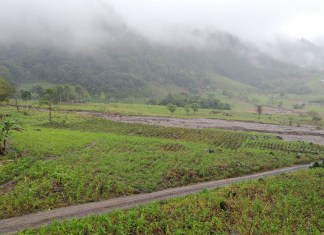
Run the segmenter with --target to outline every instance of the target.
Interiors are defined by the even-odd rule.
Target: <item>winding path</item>
[[[306,164],[283,168],[265,172],[239,177],[221,180],[202,183],[181,187],[169,189],[151,193],[142,194],[123,197],[97,202],[89,203],[61,208],[49,211],[35,213],[8,219],[0,220],[0,233],[14,233],[20,230],[32,227],[39,227],[50,223],[56,220],[62,220],[72,218],[78,218],[90,215],[110,212],[117,208],[121,209],[125,209],[150,202],[188,195],[194,193],[207,189],[213,189],[239,182],[241,181],[257,179],[270,176],[309,168],[310,164]]]

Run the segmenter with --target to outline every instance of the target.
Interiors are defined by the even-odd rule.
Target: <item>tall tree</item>
[[[11,96],[14,94],[14,89],[8,82],[8,81],[1,77],[0,78],[0,102],[7,101],[10,97]]]
[[[27,107],[27,101],[31,99],[32,97],[31,92],[27,90],[22,90],[20,91],[20,95],[21,99],[25,102],[25,111]]]
[[[198,111],[199,107],[198,103],[192,103],[191,105],[191,109],[192,108],[194,113]]]
[[[167,108],[171,113],[171,117],[176,110],[177,108],[177,106],[173,104],[169,104],[168,103]]]
[[[49,89],[45,89],[41,97],[39,103],[40,101],[40,105],[44,105],[43,104],[48,106],[49,116],[49,121],[51,124],[52,120],[52,107],[54,100],[54,93],[53,89],[47,88]]]
[[[188,104],[187,103],[184,107],[184,109],[187,114],[188,115],[189,115],[191,108],[192,107]]]
[[[310,116],[315,123],[315,125],[318,125],[318,122],[322,120],[322,119],[319,113],[315,111],[310,111],[309,110],[308,115],[310,115]]]

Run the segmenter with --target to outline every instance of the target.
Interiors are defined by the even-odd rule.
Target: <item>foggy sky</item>
[[[246,40],[258,43],[279,38],[303,38],[320,42],[324,37],[324,28],[322,24],[324,20],[324,0],[318,0],[181,0],[0,0],[1,11],[0,18],[0,41],[4,42],[13,41],[23,42],[27,40],[37,42],[49,42],[54,44],[74,42],[74,44],[85,45],[91,42],[99,42],[104,38],[110,37],[107,31],[127,25],[131,28],[152,39],[167,41],[179,36],[177,32],[182,28],[212,29],[230,32]]]
[[[233,33],[239,36],[252,41],[261,40],[270,40],[279,37],[288,37],[305,38],[311,40],[317,40],[324,37],[324,28],[322,25],[324,21],[324,1],[320,0],[145,0],[112,0],[111,3],[123,16],[127,18],[129,23],[135,27],[139,28],[148,35],[154,33],[159,36],[163,28],[174,25],[188,25],[199,28],[214,28]]]

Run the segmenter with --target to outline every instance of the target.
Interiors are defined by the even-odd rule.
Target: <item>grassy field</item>
[[[309,105],[306,110],[302,110],[295,113],[289,110],[281,110],[279,109],[274,112],[273,108],[266,106],[264,108],[264,113],[260,116],[255,113],[256,106],[246,102],[240,102],[232,100],[227,101],[232,103],[232,110],[222,110],[200,109],[195,113],[191,112],[188,116],[184,108],[178,107],[172,117],[185,118],[207,118],[216,119],[233,120],[248,121],[264,123],[287,125],[316,125],[311,119],[306,113],[307,110],[312,110],[319,112],[322,116],[322,120],[316,126],[324,127],[324,107],[320,105],[314,105],[316,104]],[[80,104],[63,104],[55,105],[53,109],[55,110],[68,111],[84,111],[133,116],[158,116],[171,117],[170,113],[165,106],[140,104],[111,103],[107,104],[101,103],[93,103]],[[30,101],[26,103],[33,107],[38,108],[38,102],[34,101]],[[13,100],[11,104],[15,104]],[[42,107],[46,109],[46,106]],[[22,110],[26,110],[23,107]]]
[[[69,112],[53,112],[53,118],[56,122],[50,126],[47,122],[47,113],[42,111],[34,111],[30,110],[28,115],[15,112],[15,108],[1,107],[1,114],[12,114],[11,118],[20,120],[24,128],[24,132],[14,133],[11,146],[12,151],[5,157],[0,158],[0,218],[4,218],[81,203],[101,200],[126,195],[148,192],[205,181],[221,179],[287,166],[320,160],[324,157],[324,146],[300,142],[289,142],[280,140],[271,135],[210,129],[198,130],[119,123]]]
[[[324,230],[324,188],[323,184],[324,168],[317,168],[273,177],[262,180],[246,182],[211,191],[207,191],[187,197],[152,203],[125,211],[118,210],[113,213],[71,220],[61,223],[57,222],[40,229],[24,231],[18,234],[323,234]],[[226,205],[226,209],[220,207],[220,204]]]

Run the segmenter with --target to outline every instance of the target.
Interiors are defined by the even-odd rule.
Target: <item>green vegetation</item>
[[[136,33],[129,31],[125,35],[118,32],[118,36],[111,32],[111,37],[117,36],[118,40],[109,40],[108,46],[102,45],[92,51],[84,50],[78,51],[64,50],[54,47],[29,46],[22,44],[0,45],[0,75],[18,86],[24,83],[62,84],[63,83],[80,84],[89,91],[92,96],[99,96],[102,92],[106,97],[118,99],[131,97],[136,98],[142,97],[149,98],[163,97],[168,91],[177,92],[185,92],[196,95],[200,95],[209,92],[213,92],[218,89],[223,89],[228,94],[232,93],[236,95],[252,91],[286,91],[299,94],[308,94],[311,88],[307,88],[309,79],[314,73],[303,68],[276,60],[234,36],[227,33],[200,31],[201,40],[209,39],[205,46],[198,50],[188,47],[177,47],[166,45],[153,44]],[[124,27],[115,31],[124,31]],[[212,45],[222,45],[222,47],[216,47]],[[295,84],[302,88],[294,88]],[[253,54],[254,61],[249,57]]]
[[[184,106],[184,109],[187,114],[188,116],[191,110],[191,106],[187,104]]]
[[[184,109],[178,109],[173,115],[174,117],[187,118],[207,118],[218,119],[233,120],[250,121],[255,122],[288,125],[291,118],[294,125],[300,124],[301,125],[313,125],[315,124],[311,117],[306,113],[292,113],[288,111],[287,113],[278,112],[273,112],[269,106],[263,108],[263,115],[260,116],[256,114],[256,110],[255,106],[244,103],[239,103],[233,107],[233,110],[223,110],[199,109],[195,112],[191,113],[188,116]],[[131,104],[119,103],[101,104],[99,103],[87,103],[83,104],[63,104],[55,105],[54,110],[71,111],[90,111],[111,114],[137,116],[135,115],[151,116],[170,116],[170,112],[166,107],[158,105]],[[314,106],[311,108],[317,111],[323,118],[324,116],[323,108]],[[324,127],[324,117],[322,120],[318,122],[318,126]],[[38,108],[36,104],[35,108]]]
[[[62,234],[66,233],[73,234],[256,234],[321,234],[324,230],[323,217],[324,201],[323,203],[324,191],[323,183],[324,168],[301,171],[260,180],[240,183],[216,190],[204,192],[197,194],[165,201],[151,203],[147,205],[124,211],[117,210],[110,214],[94,216],[66,221],[62,223],[56,222],[43,228],[24,231],[18,234]]]
[[[21,99],[24,101],[30,100],[32,99],[36,100],[41,99],[45,96],[47,95],[48,91],[51,91],[51,97],[52,103],[56,103],[57,104],[65,102],[66,103],[83,103],[88,100],[90,96],[87,90],[81,86],[77,85],[66,84],[64,85],[60,85],[48,87],[45,88],[39,85],[36,85],[32,86],[27,90],[23,89],[19,91]]]
[[[173,104],[179,107],[182,107],[187,108],[185,107],[194,104],[194,105],[196,109],[200,106],[201,108],[208,109],[230,110],[231,108],[230,104],[226,103],[222,103],[220,100],[215,97],[215,94],[208,94],[207,96],[189,95],[187,93],[175,94],[170,93],[159,102],[154,102],[151,99],[148,103],[152,104],[153,103],[157,103],[161,105]]]
[[[167,108],[170,112],[172,116],[175,111],[176,111],[177,107],[176,105],[170,103],[170,104],[167,105]]]
[[[319,128],[324,127],[323,117],[324,111],[320,104],[312,103],[309,96],[307,102],[299,102],[293,101],[297,97],[288,97],[282,92],[279,94],[270,93],[262,95],[255,93],[249,94],[235,94],[225,89],[220,89],[215,92],[210,92],[203,95],[196,95],[184,92],[178,93],[170,93],[163,98],[145,99],[135,99],[131,97],[123,99],[116,99],[102,92],[98,95],[90,96],[86,89],[79,85],[73,85],[69,84],[61,85],[47,85],[46,89],[39,85],[27,86],[29,90],[22,89],[13,96],[17,112],[20,109],[18,97],[20,97],[25,107],[25,112],[32,107],[38,107],[42,104],[47,104],[50,112],[49,106],[55,105],[55,109],[104,112],[126,115],[147,115],[170,116],[160,106],[172,104],[184,108],[176,112],[176,117],[202,117],[235,120],[254,121],[264,123],[271,123],[289,125],[314,125]],[[95,101],[99,101],[102,103],[85,103],[89,100]],[[138,104],[137,102],[151,104],[149,105]],[[48,90],[51,93],[49,102]],[[111,103],[113,102],[127,102],[125,103]],[[172,116],[175,113],[169,110]],[[202,112],[198,112],[199,108]],[[172,107],[172,110],[177,107]]]
[[[32,40],[28,43],[10,41],[11,35],[0,44],[0,219],[77,204],[148,192],[213,180],[223,179],[298,164],[315,162],[311,170],[237,185],[180,199],[157,203],[127,211],[57,224],[35,231],[39,233],[69,233],[166,234],[175,233],[220,234],[323,233],[323,170],[324,146],[299,141],[289,142],[273,135],[211,129],[189,129],[113,122],[100,117],[120,115],[164,116],[165,122],[171,123],[169,116],[185,118],[211,118],[246,121],[294,126],[311,125],[319,129],[324,128],[324,75],[320,56],[321,48],[305,40],[300,42],[310,47],[299,51],[285,44],[279,47],[288,60],[268,54],[254,45],[226,32],[185,28],[179,27],[179,36],[184,35],[188,40],[170,44],[151,41],[121,19],[110,6],[104,6],[110,20],[96,16],[89,27],[103,32],[99,40],[95,40],[86,47],[86,37],[70,45],[67,40],[73,33],[60,41],[67,43],[46,42],[42,40]],[[298,53],[303,57],[313,55],[314,67],[294,59]],[[291,128],[287,133],[297,132],[312,129],[308,128]],[[316,137],[308,139],[316,142],[322,133],[316,130]],[[51,31],[60,32],[55,26]],[[36,233],[31,230],[25,233]]]
[[[314,121],[317,126],[318,122],[322,120],[322,119],[319,113],[315,111],[310,111],[307,113],[311,116],[312,120],[313,121]]]
[[[14,121],[0,117],[0,156],[3,155],[5,155],[8,149],[9,142],[12,131],[20,131],[23,129],[16,123],[18,122]]]
[[[27,106],[27,101],[30,100],[31,100],[32,96],[31,92],[27,90],[22,90],[20,91],[20,95],[21,99],[25,102],[25,110]]]
[[[281,167],[309,162],[322,159],[324,154],[324,147],[317,145],[300,142],[287,142],[268,135],[211,129],[197,130],[178,128],[169,128],[146,125],[118,123],[89,116],[53,111],[52,123],[48,125],[46,112],[30,110],[28,115],[16,112],[14,108],[2,107],[1,111],[4,115],[11,114],[15,118],[19,118],[24,126],[24,131],[19,133],[13,133],[11,153],[0,160],[0,184],[5,185],[0,188],[0,219],[37,211],[75,204],[94,201],[132,194],[148,192],[205,181],[221,179]]]
[[[0,76],[0,102],[7,101],[8,101],[10,97],[14,92],[14,91],[13,87],[11,87],[7,80],[6,80]]]

